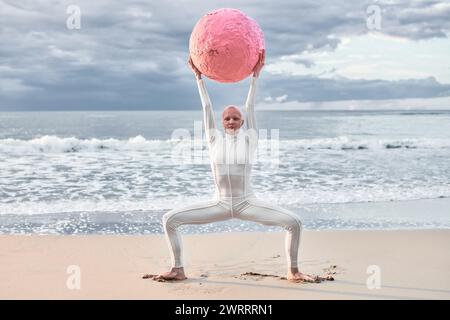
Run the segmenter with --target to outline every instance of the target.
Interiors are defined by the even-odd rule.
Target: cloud
[[[412,110],[416,109],[427,110],[449,110],[448,106],[450,105],[450,97],[443,97],[441,98],[425,98],[391,99],[369,100],[350,100],[328,101],[305,102],[293,101],[289,101],[281,104],[279,103],[263,102],[258,106],[258,110],[281,110],[285,111],[296,110],[375,110],[393,110],[397,109]]]
[[[313,52],[330,52],[347,38],[367,33],[365,9],[372,1],[357,4],[347,1],[259,1],[257,5],[251,1],[164,1],[160,2],[138,1],[76,1],[81,10],[81,30],[70,30],[66,28],[67,7],[74,2],[62,0],[0,0],[0,84],[5,84],[0,91],[0,109],[26,110],[31,109],[174,109],[199,108],[199,99],[193,75],[186,65],[190,32],[197,21],[202,15],[214,9],[226,6],[241,9],[256,20],[264,30],[267,48],[267,65],[285,60],[311,69],[316,62],[312,59],[304,59],[299,55],[306,50]],[[448,95],[448,87],[432,79],[393,81],[381,81],[350,80],[343,77],[331,80],[322,79],[320,74],[304,77],[293,76],[287,73],[273,74],[265,72],[261,80],[262,97],[281,97],[286,95],[286,100],[299,101],[326,101],[348,99],[380,99],[384,97],[406,98]],[[397,37],[409,38],[415,40],[446,36],[449,32],[448,5],[435,1],[376,1],[382,11],[382,32]],[[207,83],[218,106],[236,102],[229,99],[244,100],[248,83],[244,82],[230,85]],[[332,65],[327,72],[334,73]]]
[[[400,1],[381,1],[379,5],[383,8],[382,10],[384,18],[383,28],[389,34],[416,40],[435,38],[444,38],[448,37],[450,26],[450,3],[441,1],[409,1],[404,0]]]
[[[278,102],[283,102],[287,100],[288,96],[289,95],[285,94],[283,95],[275,98],[275,100]]]
[[[2,78],[4,79],[0,79],[0,93],[3,93],[7,95],[10,94],[23,93],[29,91],[33,91],[34,89],[35,88],[24,85],[19,79],[14,79]]]
[[[326,79],[307,76],[291,76],[287,78],[281,75],[273,75],[270,82],[263,81],[261,90],[267,95],[274,97],[289,95],[289,100],[304,102],[309,101],[328,101],[351,100],[365,100],[369,99],[373,100],[415,98],[426,98],[450,96],[450,84],[447,85],[441,84],[431,77],[423,79],[412,79],[392,81],[378,80],[356,80],[343,78],[331,79]]]

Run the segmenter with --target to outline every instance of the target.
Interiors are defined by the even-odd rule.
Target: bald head
[[[226,107],[225,107],[222,113],[222,124],[224,128],[227,133],[232,134],[236,133],[236,131],[240,129],[244,122],[243,118],[243,114],[239,107],[238,107],[234,105],[230,105]]]
[[[222,113],[222,118],[223,116],[226,112],[230,110],[235,111],[237,111],[240,115],[242,120],[243,118],[243,114],[241,110],[238,106],[233,105],[229,105],[225,107]]]

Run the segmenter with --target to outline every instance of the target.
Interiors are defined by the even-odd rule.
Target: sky
[[[257,21],[264,34],[266,50],[266,64],[259,79],[257,105],[260,109],[345,109],[450,109],[450,1],[387,0],[357,1],[334,0],[240,1],[179,1],[33,0],[0,0],[0,111],[45,110],[134,110],[201,109],[195,77],[187,64],[190,35],[195,24],[202,16],[215,9],[226,7],[239,9]],[[226,84],[207,79],[206,84],[214,106],[220,108],[229,104],[244,105],[249,83],[248,78],[236,83]],[[79,28],[74,26],[74,10],[79,10]]]

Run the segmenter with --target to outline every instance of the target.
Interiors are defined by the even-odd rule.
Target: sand
[[[286,263],[284,249],[284,232],[250,233],[225,233],[183,236],[188,280],[176,283],[164,283],[142,278],[143,274],[165,272],[171,263],[165,239],[162,235],[140,236],[104,235],[74,236],[32,236],[0,235],[0,299],[7,299],[450,299],[450,230],[396,230],[392,231],[304,231],[300,254],[302,271],[319,275],[332,274],[335,280],[318,283],[291,283],[283,279],[286,275]],[[265,274],[270,276],[259,276],[251,273]]]

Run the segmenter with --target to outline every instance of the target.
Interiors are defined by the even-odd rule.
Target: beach
[[[209,224],[180,226],[185,250],[187,280],[177,283],[164,283],[142,278],[144,274],[157,274],[169,270],[170,258],[162,224],[162,216],[170,210],[212,199],[214,187],[206,144],[202,136],[202,111],[197,110],[112,111],[0,112],[0,261],[0,299],[450,299],[450,222],[448,212],[450,205],[450,174],[448,168],[450,153],[450,111],[258,111],[259,134],[258,159],[252,169],[252,186],[257,197],[287,209],[299,216],[304,226],[300,249],[301,272],[332,276],[336,280],[319,283],[291,283],[284,279],[287,272],[283,228],[234,219]],[[185,139],[173,134],[182,124],[189,136]]]
[[[450,300],[450,59],[450,1],[372,1],[367,3],[292,1],[240,1],[235,8],[213,8],[218,3],[185,1],[79,1],[71,4],[65,1],[0,1],[1,38],[5,44],[0,51],[0,300],[143,300],[151,315],[169,305],[178,305],[168,310],[173,317],[206,316],[211,305],[212,314],[271,314],[296,313],[280,305],[303,309],[305,300]],[[213,305],[233,306],[214,311]],[[290,300],[285,305],[274,300]]]
[[[0,235],[0,299],[230,299],[450,299],[450,230],[359,230],[317,231],[307,230],[303,232],[300,254],[301,271],[319,275],[330,274],[335,280],[319,283],[292,283],[280,277],[286,277],[286,264],[284,248],[284,232],[232,232],[195,235],[183,234],[186,264],[185,268],[188,279],[180,282],[157,282],[150,279],[142,279],[143,274],[156,274],[166,270],[171,264],[166,241],[163,235],[128,236],[124,235]]]

